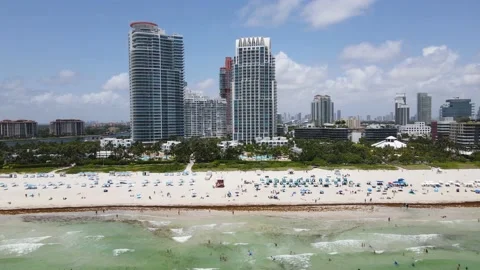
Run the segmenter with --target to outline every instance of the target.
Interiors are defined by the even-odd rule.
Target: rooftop
[[[140,21],[136,21],[138,22],[132,22],[130,25],[130,27],[134,27],[138,25],[148,25],[158,27],[158,25],[154,23],[150,22]]]

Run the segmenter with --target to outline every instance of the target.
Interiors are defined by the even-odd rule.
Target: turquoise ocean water
[[[459,263],[462,269],[480,269],[480,224],[477,219],[480,215],[480,209],[450,209],[450,213],[455,213],[455,218],[440,218],[440,210],[424,209],[410,209],[402,217],[388,222],[384,216],[379,217],[361,211],[349,213],[347,218],[335,218],[334,212],[323,216],[304,214],[258,213],[211,213],[187,214],[178,216],[177,212],[167,214],[131,212],[83,213],[54,214],[0,217],[0,269],[200,269],[425,269],[456,269]]]

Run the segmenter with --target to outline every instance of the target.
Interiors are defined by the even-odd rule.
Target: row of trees
[[[0,141],[0,158],[3,158],[4,164],[28,165],[37,164],[43,164],[47,163],[56,165],[83,164],[98,162],[106,162],[103,160],[99,160],[95,157],[98,151],[111,151],[112,155],[107,158],[107,163],[118,163],[126,161],[134,161],[143,155],[160,151],[161,147],[161,143],[157,143],[151,146],[146,146],[141,143],[134,143],[130,148],[122,147],[114,147],[111,143],[102,148],[99,142],[86,142],[78,140],[66,143],[52,143],[36,142],[20,144],[9,146]]]
[[[420,138],[410,139],[406,148],[394,149],[390,147],[382,148],[372,147],[370,143],[363,141],[359,144],[355,144],[349,141],[338,141],[328,142],[316,140],[297,140],[297,146],[301,148],[302,152],[297,154],[293,153],[290,156],[293,161],[315,161],[321,164],[380,164],[384,163],[393,164],[411,164],[432,163],[477,161],[480,161],[480,152],[468,157],[460,154],[459,148],[449,140],[443,139],[436,141],[430,139],[418,137]]]
[[[290,147],[294,145],[292,141],[290,146],[274,147],[270,147],[264,144],[254,144],[241,145],[234,147],[226,147],[224,150],[217,146],[221,139],[207,139],[193,138],[188,140],[184,140],[179,144],[173,147],[171,152],[177,162],[189,162],[190,159],[194,159],[195,161],[200,163],[207,162],[211,162],[217,160],[239,160],[240,156],[245,153],[250,157],[257,156],[271,156],[275,158],[282,156],[288,156],[290,152]]]
[[[296,146],[303,150],[299,152],[292,151],[293,141],[290,141],[288,146],[276,147],[270,147],[266,145],[250,144],[233,147],[228,147],[224,150],[217,146],[221,139],[207,139],[193,138],[187,140],[183,140],[180,144],[173,146],[171,151],[165,154],[173,155],[176,162],[187,163],[192,159],[200,163],[211,162],[217,160],[239,160],[240,156],[244,154],[251,156],[269,156],[276,158],[283,156],[287,156],[293,161],[314,163],[319,165],[328,164],[401,164],[440,163],[454,161],[458,162],[473,161],[480,161],[480,152],[468,157],[460,154],[460,150],[450,140],[442,140],[434,141],[423,138],[410,139],[406,147],[401,149],[371,147],[370,143],[363,141],[358,144],[346,141],[296,140]],[[102,148],[98,142],[91,142],[76,141],[67,143],[35,143],[17,144],[10,147],[0,141],[0,157],[3,157],[4,163],[25,165],[32,164],[43,164],[48,163],[57,165],[84,164],[100,161],[96,158],[96,153],[103,150],[113,152],[106,162],[120,164],[135,161],[142,156],[160,152],[162,143],[160,142],[147,146],[137,142],[128,148],[109,145]]]

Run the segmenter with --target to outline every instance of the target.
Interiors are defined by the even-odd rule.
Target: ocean
[[[56,269],[263,269],[354,269],[457,269],[458,264],[464,269],[480,269],[480,209],[472,208],[442,209],[399,209],[383,208],[372,212],[364,211],[341,211],[321,213],[237,212],[233,214],[229,212],[183,211],[179,214],[175,211],[161,213],[153,212],[112,211],[93,213],[36,214],[17,216],[0,216],[0,269],[29,269],[33,270]],[[393,219],[388,223],[387,216]]]

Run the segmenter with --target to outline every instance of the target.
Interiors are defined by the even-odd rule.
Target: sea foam
[[[204,225],[195,225],[191,227],[190,226],[190,230],[210,230],[216,227],[218,225],[216,224],[206,224]]]
[[[349,239],[345,240],[340,240],[329,242],[316,242],[311,244],[313,247],[321,250],[328,253],[337,252],[348,249],[356,249],[360,247],[363,242],[364,241],[358,240],[354,240]]]
[[[30,243],[36,243],[40,242],[49,238],[51,238],[51,236],[42,236],[40,237],[36,237],[22,238],[8,239],[2,240],[1,239],[0,244],[11,244]]]
[[[1,252],[8,255],[13,254],[19,256],[27,254],[32,252],[36,250],[45,245],[46,244],[40,243],[19,243],[15,244],[10,244],[0,245],[0,252]]]
[[[89,235],[84,237],[87,239],[95,240],[96,241],[104,238],[104,236],[102,235]]]
[[[70,231],[65,233],[67,234],[65,235],[70,235],[77,234],[83,231]]]
[[[134,252],[136,250],[132,249],[129,249],[123,248],[121,249],[114,249],[113,252],[113,256],[118,256],[124,253],[130,252]]]
[[[183,232],[183,228],[172,228],[170,229],[173,233],[178,234],[182,234]]]
[[[415,247],[410,247],[405,249],[405,250],[417,253],[418,254],[420,254],[424,252],[426,248],[427,249],[430,248],[434,248],[434,246],[417,246]]]
[[[399,241],[406,242],[404,241],[413,242],[421,242],[419,243],[425,242],[439,238],[441,236],[438,234],[424,234],[412,235],[394,234],[390,234],[374,233],[373,235],[384,241]]]
[[[292,229],[296,232],[299,232],[310,231],[310,229],[298,228],[294,228]]]
[[[277,255],[269,257],[268,258],[268,259],[281,262],[282,263],[287,263],[295,267],[295,269],[299,269],[304,270],[308,269],[310,266],[310,257],[314,255],[313,253],[302,253],[304,254],[286,255]]]
[[[172,222],[170,221],[148,221],[151,225],[159,227],[164,226],[166,226],[170,224]]]
[[[193,236],[189,235],[186,235],[188,236],[184,236],[172,237],[173,240],[177,242],[182,243],[186,242]]]

